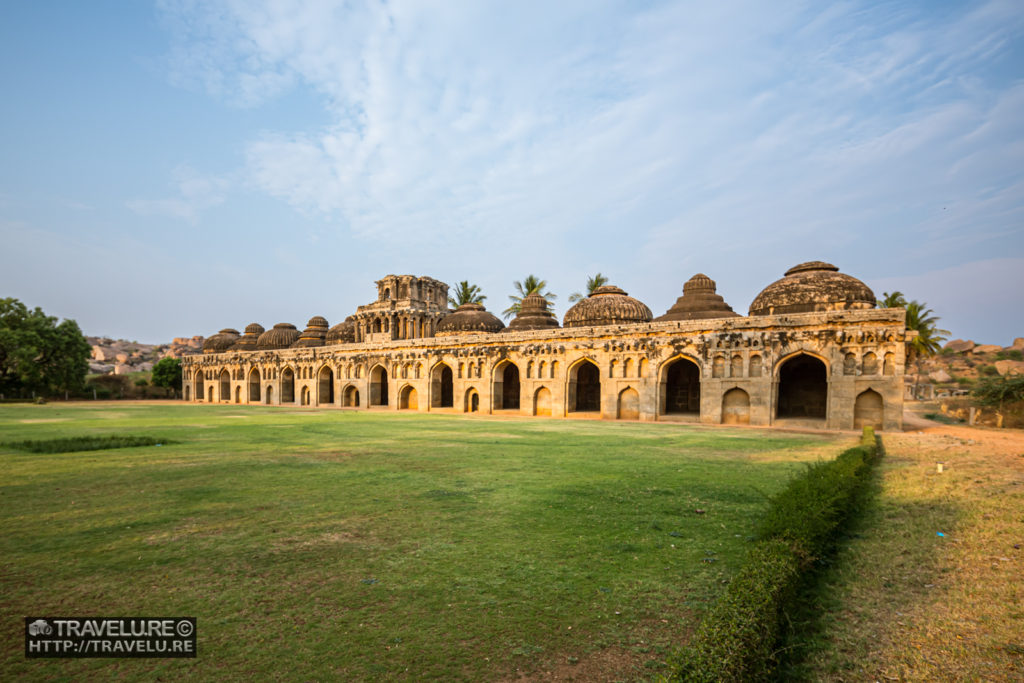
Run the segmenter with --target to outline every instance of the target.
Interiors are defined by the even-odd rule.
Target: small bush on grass
[[[777,645],[784,635],[786,614],[793,607],[799,587],[816,560],[830,550],[841,527],[861,503],[878,450],[873,430],[867,426],[859,446],[846,450],[835,459],[810,466],[773,499],[759,529],[761,539],[753,549],[722,597],[705,616],[688,645],[673,660],[674,672],[670,680],[703,682],[708,681],[749,681],[769,678],[776,664]]]
[[[59,453],[100,450],[130,447],[152,446],[176,443],[170,440],[146,436],[115,435],[113,436],[94,436],[72,437],[48,440],[29,440],[18,442],[9,442],[3,445],[9,448],[34,453]]]

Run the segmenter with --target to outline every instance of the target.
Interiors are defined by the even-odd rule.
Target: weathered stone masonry
[[[266,330],[253,323],[242,337],[231,329],[209,338],[203,354],[184,358],[185,400],[241,404],[318,405],[346,408],[617,419],[672,420],[764,425],[795,419],[831,429],[851,429],[868,423],[888,430],[901,428],[905,330],[903,309],[872,310],[874,298],[864,284],[818,262],[798,266],[755,298],[766,315],[739,317],[714,292],[714,282],[702,275],[693,277],[670,312],[653,321],[648,308],[615,287],[603,287],[565,314],[566,328],[559,328],[539,296],[526,297],[519,318],[507,327],[475,303],[439,315],[438,306],[447,296],[447,285],[428,278],[389,276],[378,283],[378,302],[359,308],[360,315],[328,330],[326,319],[315,317],[302,334],[292,325]],[[380,283],[404,282],[406,293],[420,286],[432,296],[429,302],[392,299],[398,292]],[[822,275],[801,297],[791,279],[814,280],[815,272]],[[784,291],[780,302],[772,297],[772,287]],[[373,324],[387,314],[387,329]]]

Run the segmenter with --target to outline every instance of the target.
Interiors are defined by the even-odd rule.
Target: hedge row
[[[775,666],[777,649],[784,632],[785,614],[793,605],[800,585],[816,559],[831,550],[841,526],[860,503],[879,450],[873,430],[866,426],[860,445],[842,452],[835,460],[815,464],[791,481],[783,491],[773,498],[758,530],[758,541],[723,596],[702,620],[689,644],[673,660],[672,681],[755,681],[769,678]]]

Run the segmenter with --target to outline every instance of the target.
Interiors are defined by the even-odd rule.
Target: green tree
[[[56,317],[47,316],[39,307],[30,310],[16,298],[0,298],[0,394],[25,396],[31,393],[46,394],[75,391],[83,387],[91,349],[74,320],[64,320],[58,324]]]
[[[455,308],[467,303],[482,303],[487,297],[481,293],[480,288],[476,285],[471,285],[467,280],[459,282],[454,292],[454,296],[449,295],[448,300],[449,305]]]
[[[569,302],[573,303],[579,301],[593,293],[598,288],[608,283],[608,278],[599,272],[597,274],[587,279],[587,292],[585,295],[579,292],[575,292],[569,296]]]
[[[511,305],[503,311],[503,315],[506,319],[518,313],[520,309],[522,299],[531,294],[536,293],[543,297],[550,304],[558,297],[553,293],[544,291],[547,286],[546,281],[538,278],[534,275],[530,274],[522,281],[515,281],[514,286],[517,292],[515,295],[509,295]]]
[[[170,357],[165,357],[156,363],[153,368],[151,376],[151,380],[153,385],[167,388],[172,392],[180,391],[182,387],[182,380],[183,378],[181,365],[179,359]]]

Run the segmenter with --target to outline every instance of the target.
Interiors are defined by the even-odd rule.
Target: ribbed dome
[[[259,336],[265,331],[262,325],[256,323],[252,323],[245,327],[245,334],[236,341],[231,348],[231,350],[247,351],[256,350]]]
[[[515,319],[510,322],[506,331],[518,331],[559,328],[559,324],[555,315],[548,310],[548,302],[540,295],[535,292],[528,295],[521,300],[520,309]]]
[[[326,344],[345,343],[354,343],[356,340],[356,327],[353,317],[349,316],[345,321],[334,326],[329,329],[326,335]]]
[[[323,316],[314,316],[308,321],[307,327],[292,346],[298,348],[318,347],[324,345],[327,332],[328,332],[328,322]]]
[[[257,348],[260,350],[266,350],[286,348],[291,346],[299,338],[300,334],[294,325],[289,323],[277,323],[272,329],[267,331],[260,335],[257,342]]]
[[[653,317],[649,308],[637,299],[628,296],[626,292],[616,286],[606,285],[598,288],[586,298],[580,301],[567,311],[563,320],[564,327],[598,326],[603,325],[649,322]]]
[[[821,261],[814,261],[799,264],[786,271],[785,277],[769,285],[753,301],[749,312],[751,316],[822,311],[872,309],[876,304],[875,295],[869,287],[854,277],[838,272],[838,267]]]
[[[492,314],[486,311],[482,304],[470,303],[461,305],[452,313],[443,318],[437,325],[435,336],[447,336],[471,333],[489,333],[498,332],[505,328],[504,323]]]
[[[203,353],[219,353],[229,350],[239,338],[239,332],[231,328],[226,328],[204,340],[203,347]]]
[[[679,297],[676,302],[664,315],[657,317],[654,321],[691,320],[720,318],[739,317],[716,291],[716,283],[704,274],[698,273],[685,283],[683,289],[683,296]]]

